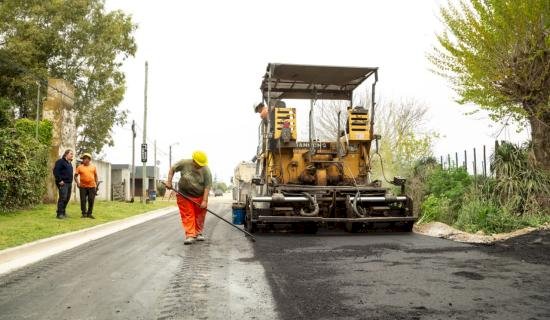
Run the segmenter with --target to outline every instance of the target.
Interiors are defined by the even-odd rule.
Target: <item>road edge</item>
[[[0,276],[16,270],[28,265],[39,261],[51,256],[73,248],[83,244],[112,234],[163,216],[178,210],[176,206],[170,206],[170,207],[154,210],[119,220],[109,222],[91,227],[38,240],[11,248],[0,250]]]
[[[471,244],[480,244],[491,245],[497,242],[503,241],[541,230],[550,230],[550,223],[545,224],[534,227],[527,227],[504,233],[491,234],[477,233],[470,233],[460,230],[441,222],[431,222],[420,225],[415,224],[413,230],[414,233],[426,236],[445,239],[457,242]]]

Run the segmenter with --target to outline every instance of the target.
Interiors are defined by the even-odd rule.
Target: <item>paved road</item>
[[[352,234],[331,230],[312,235],[269,233],[259,235],[254,245],[214,217],[208,217],[206,226],[208,242],[184,247],[179,216],[174,213],[76,248],[0,278],[0,319],[469,319],[550,319],[550,271],[548,259],[527,260],[489,248],[479,247],[411,234]],[[230,203],[214,199],[210,208],[230,218]]]

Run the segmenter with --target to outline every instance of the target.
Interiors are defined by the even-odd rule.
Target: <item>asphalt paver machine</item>
[[[405,179],[398,177],[393,178],[391,187],[383,187],[381,181],[371,181],[371,152],[377,152],[379,136],[374,133],[375,91],[378,75],[378,68],[301,65],[269,63],[261,84],[262,102],[254,107],[262,119],[258,130],[258,146],[255,158],[256,173],[252,181],[254,189],[246,200],[245,228],[251,232],[278,224],[290,224],[301,227],[307,233],[315,233],[319,226],[340,225],[353,232],[382,223],[410,231],[415,220],[411,198],[405,194]],[[315,136],[316,119],[314,113],[320,100],[346,100],[347,110],[337,112],[337,127],[332,141],[319,141]],[[297,109],[286,105],[287,100],[305,99],[310,101],[308,136],[306,141],[298,141]],[[370,106],[353,107],[353,91],[364,82],[372,85],[370,92]]]

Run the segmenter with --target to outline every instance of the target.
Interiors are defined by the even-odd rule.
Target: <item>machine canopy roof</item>
[[[377,68],[355,67],[324,66],[308,65],[282,64],[269,63],[261,85],[262,96],[266,101],[269,93],[271,100],[278,99],[301,99],[352,100],[353,90],[373,74],[377,73]],[[268,88],[270,83],[270,91]]]

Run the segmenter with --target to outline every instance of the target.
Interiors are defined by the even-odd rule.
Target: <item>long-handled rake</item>
[[[247,231],[240,228],[224,218],[207,208],[206,209],[207,211],[236,229],[242,232],[249,237],[250,240],[254,242],[256,241],[256,239],[252,234]],[[167,187],[165,188],[170,189],[174,191],[179,195],[183,197],[200,207],[200,204],[195,201],[189,197],[183,194],[177,190],[172,188],[168,188],[168,187],[163,181],[162,183]]]

